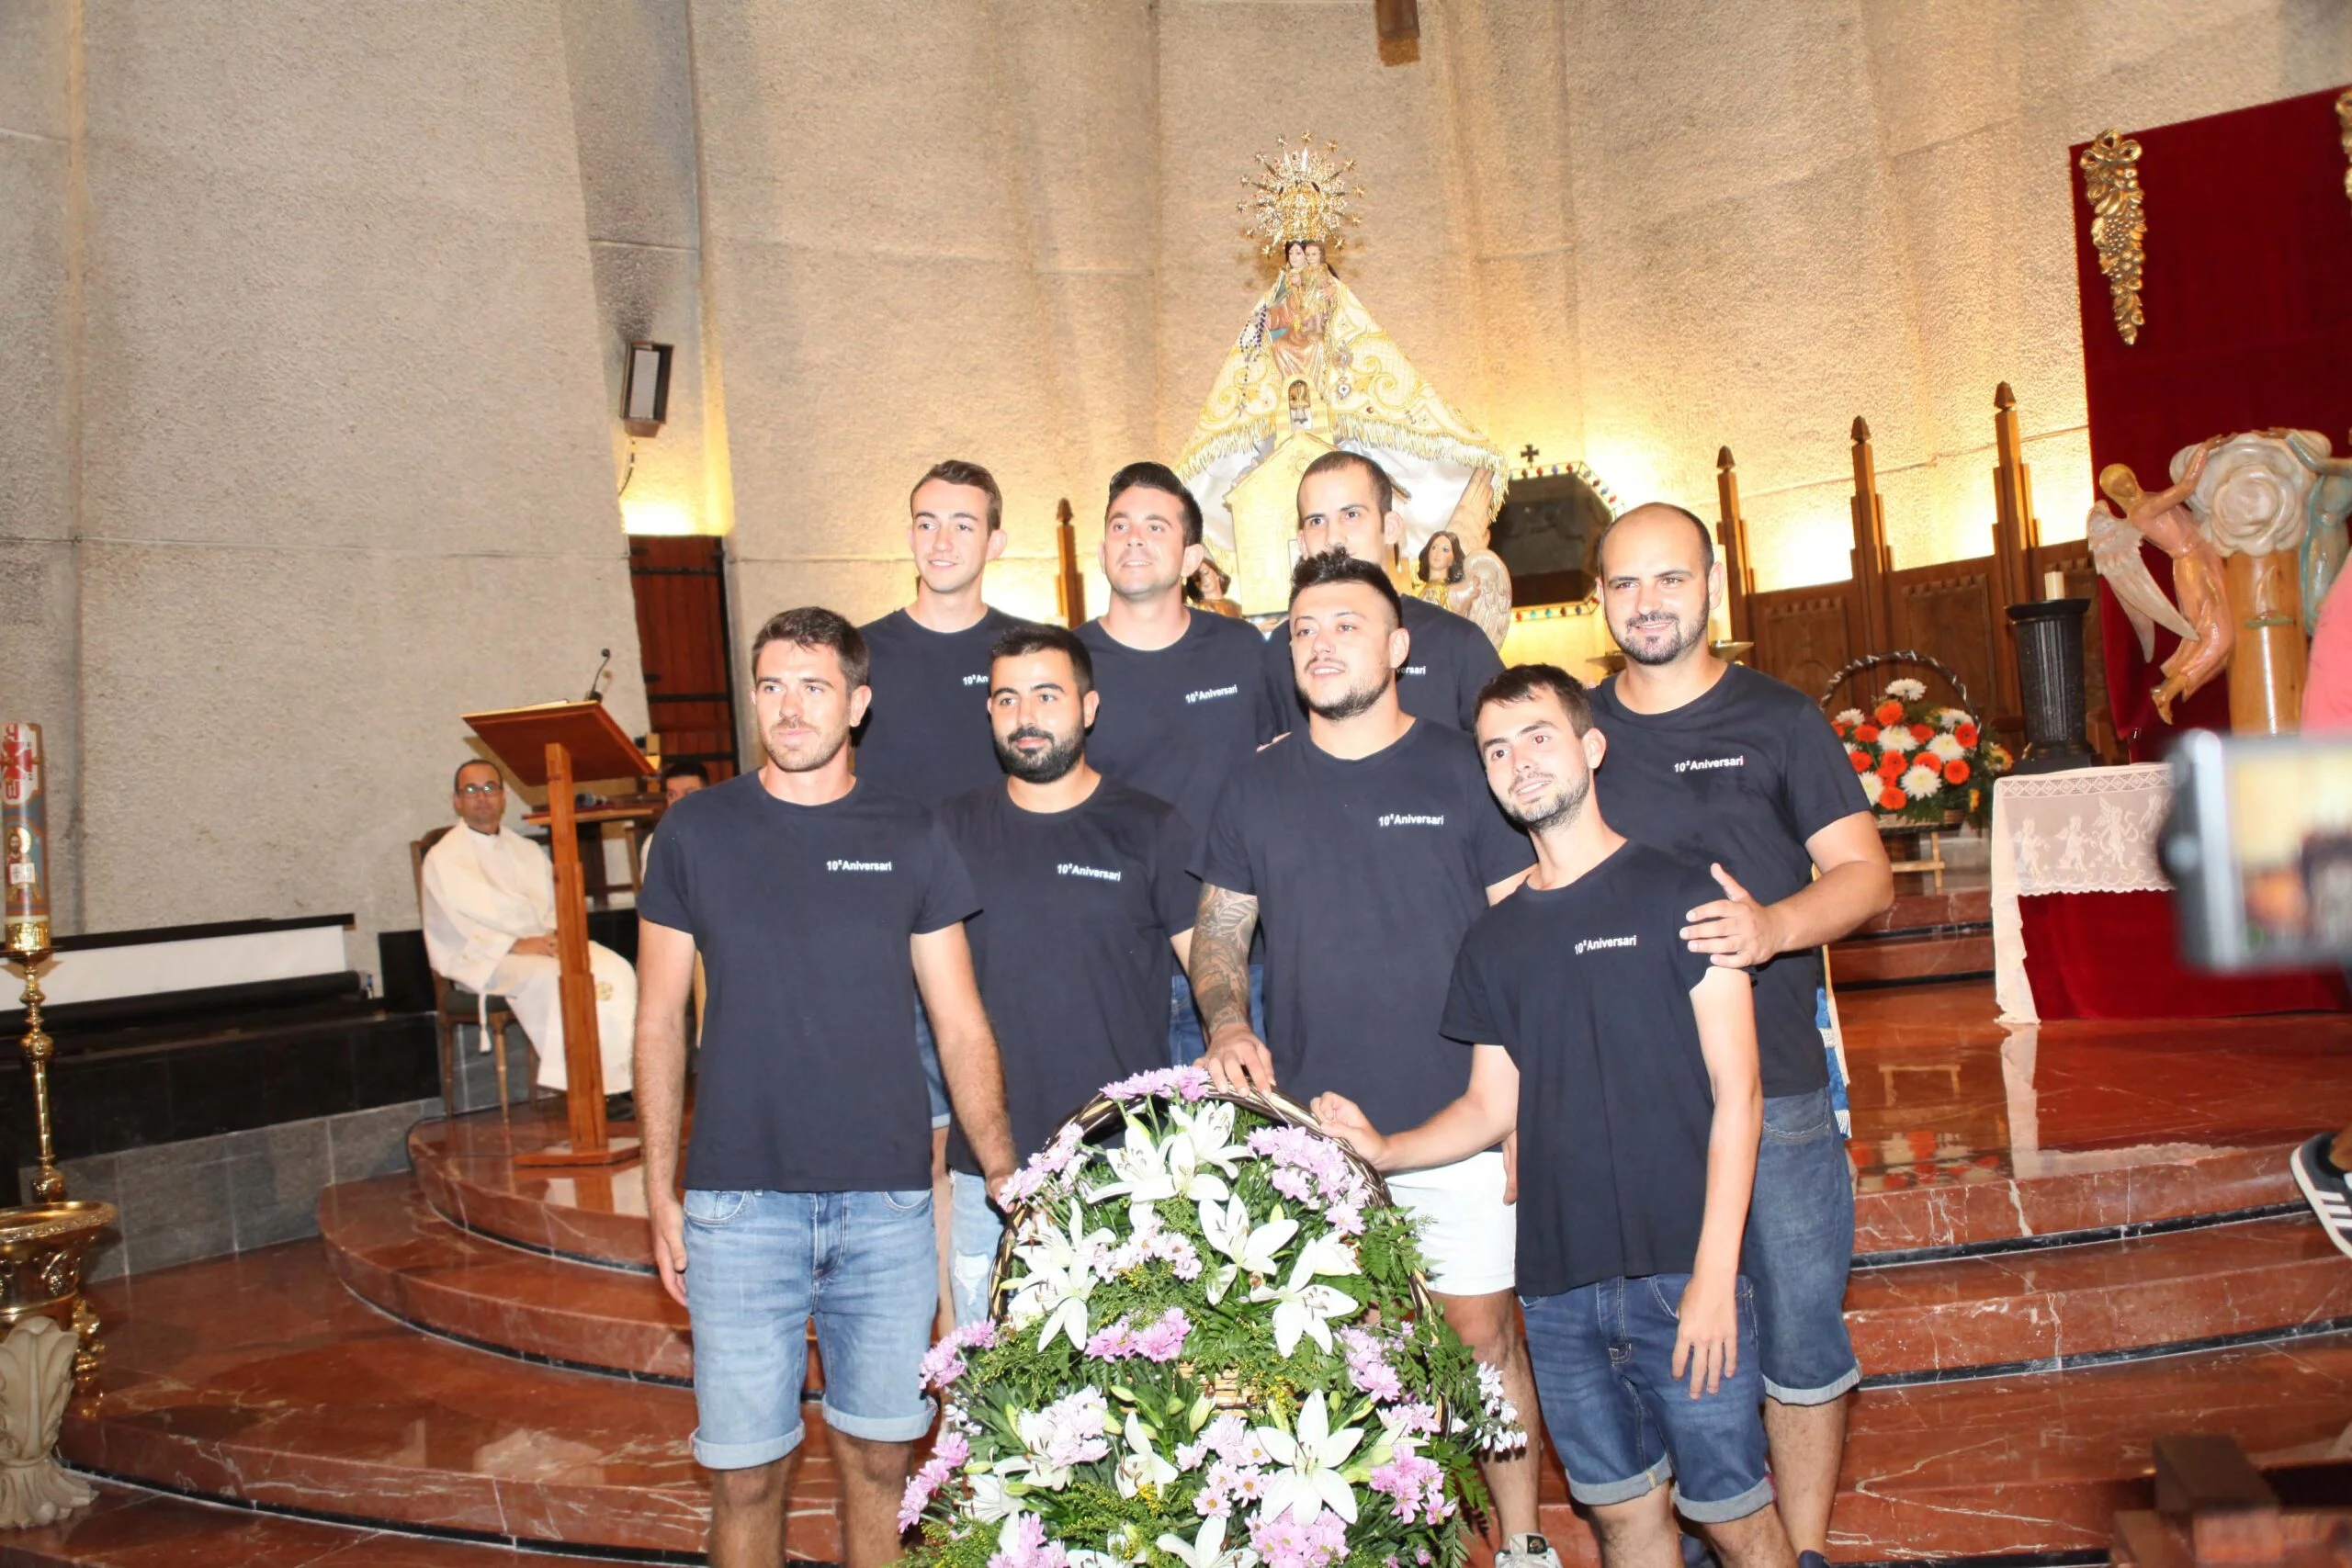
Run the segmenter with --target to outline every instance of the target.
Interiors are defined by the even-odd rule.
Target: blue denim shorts
[[[1859,1382],[1861,1374],[1844,1320],[1843,1306],[1854,1243],[1854,1180],[1830,1094],[1826,1088],[1806,1094],[1767,1098],[1752,1201],[1743,1247],[1742,1271],[1754,1284],[1760,1331],[1760,1363],[1768,1395],[1786,1404],[1809,1405],[1836,1400]]]
[[[1744,1276],[1737,1284],[1737,1368],[1713,1393],[1692,1399],[1687,1382],[1670,1373],[1679,1304],[1688,1273],[1606,1280],[1555,1295],[1522,1300],[1527,1343],[1546,1429],[1566,1470],[1573,1498],[1589,1506],[1631,1502],[1673,1480],[1675,1506],[1685,1517],[1702,1525],[1740,1519],[1769,1505],[1773,1497],[1761,1412],[1764,1387],[1754,1353],[1757,1327],[1753,1292]]]
[[[925,1009],[918,996],[915,1010],[916,1041],[927,1090],[933,1128],[936,1130],[947,1127],[951,1120],[951,1111],[935,1040]]]
[[[951,1172],[952,1218],[949,1280],[955,1323],[960,1327],[986,1317],[1003,1222],[989,1201],[985,1179],[958,1170]]]
[[[1170,1066],[1181,1066],[1195,1062],[1206,1054],[1203,1022],[1186,975],[1180,969],[1171,976],[1169,1050]],[[1253,963],[1249,967],[1252,1029],[1262,1038],[1264,1031],[1264,971],[1262,964]]]
[[[911,1441],[928,1430],[933,1412],[919,1381],[938,1298],[932,1192],[824,1192],[686,1190],[684,1195],[686,1269],[698,1426],[693,1438],[694,1457],[707,1469],[743,1469],[769,1463],[794,1451],[805,1435],[800,1409],[809,1319],[813,1316],[825,1372],[823,1412],[829,1427],[848,1436],[880,1442]]]

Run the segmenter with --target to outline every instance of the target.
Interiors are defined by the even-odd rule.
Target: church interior
[[[2158,850],[2186,732],[2294,737],[2352,483],[2352,8],[2332,0],[1965,4],[1931,0],[424,0],[340,6],[0,0],[0,658],[9,897],[0,1025],[11,1201],[0,1238],[0,1565],[705,1562],[688,1314],[657,1286],[628,1103],[601,1097],[588,942],[633,959],[639,866],[673,763],[722,782],[760,759],[745,650],[772,613],[818,604],[863,624],[907,600],[906,487],[943,457],[982,462],[1002,482],[1005,547],[986,579],[996,609],[1073,626],[1104,610],[1102,487],[1125,463],[1168,461],[1197,490],[1233,610],[1281,614],[1299,468],[1334,446],[1393,450],[1407,479],[1398,585],[1470,615],[1510,664],[1549,660],[1594,681],[1623,661],[1595,601],[1593,544],[1624,507],[1668,500],[1702,519],[1725,570],[1715,647],[1816,699],[1849,739],[1888,703],[1960,711],[1981,779],[1905,786],[1908,758],[1852,751],[1897,874],[1894,908],[1827,953],[1858,1221],[1846,1317],[1861,1365],[1832,1522],[1832,1560],[2001,1565],[2352,1561],[2352,1265],[2304,1205],[2288,1156],[2352,1112],[2352,917],[2307,910],[2301,962],[2221,975],[2181,958],[2184,896]],[[553,970],[542,1003],[475,995],[426,942],[427,857],[468,764],[506,825],[554,852]],[[818,1430],[789,1504],[788,1556],[841,1562],[836,1480]],[[2319,834],[2352,835],[2352,764],[2339,750],[2277,787]],[[1556,1463],[1546,1461],[1542,1521],[1566,1562],[1600,1561]],[[1252,217],[1307,185],[1331,205],[1312,258]],[[542,1088],[526,1004],[566,1019],[568,1089]],[[2277,829],[2277,876],[2312,859]]]

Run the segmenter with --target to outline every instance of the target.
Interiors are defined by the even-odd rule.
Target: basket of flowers
[[[960,1328],[933,1348],[923,1372],[944,1404],[935,1445],[904,1495],[901,1528],[922,1527],[908,1562],[919,1568],[1460,1568],[1468,1551],[1464,1516],[1486,1506],[1476,1456],[1526,1441],[1497,1378],[1443,1323],[1422,1280],[1412,1225],[1375,1172],[1280,1096],[1222,1092],[1198,1066],[1149,1072],[1108,1087],[1013,1178],[989,1319]]]
[[[1906,651],[1859,659],[1839,670],[1820,699],[1825,705],[1850,676],[1883,664],[1917,664],[1938,671],[1958,695],[1959,705],[1929,702],[1927,684],[1909,676],[1889,680],[1868,708],[1848,707],[1830,717],[1883,831],[1900,831],[1981,825],[1989,818],[1992,780],[2013,766],[2011,757],[1976,716],[1964,683],[1947,665],[1927,655]]]

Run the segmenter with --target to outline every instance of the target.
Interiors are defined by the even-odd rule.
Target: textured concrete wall
[[[372,968],[373,930],[415,920],[407,840],[446,815],[448,770],[465,751],[462,711],[577,694],[602,644],[615,647],[615,708],[632,730],[644,727],[623,541],[614,499],[596,321],[562,34],[554,0],[288,7],[190,3],[91,7],[83,21],[87,185],[79,412],[63,438],[71,471],[12,533],[73,540],[39,605],[78,604],[78,640],[55,636],[76,660],[77,701],[9,634],[6,688],[44,691],[79,733],[79,840],[70,846],[90,929],[356,909],[356,961]],[[16,212],[31,211],[34,251],[63,198],[51,172],[37,204],[11,203],[3,267],[40,278],[46,256],[23,261]],[[40,130],[0,141],[0,178],[27,178],[56,161]],[[71,6],[17,4],[3,45],[53,39]],[[0,116],[19,114],[25,57],[0,46],[9,85]],[[72,313],[44,303],[34,333]]]

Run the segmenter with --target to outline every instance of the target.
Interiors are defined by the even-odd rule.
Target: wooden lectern
[[[547,787],[554,877],[561,1013],[564,1027],[569,1140],[514,1156],[517,1166],[603,1166],[625,1163],[639,1156],[638,1139],[607,1137],[599,1036],[586,930],[585,899],[575,814],[575,779],[637,778],[650,771],[650,762],[599,702],[583,700],[467,715],[463,719],[498,761],[526,785]]]

